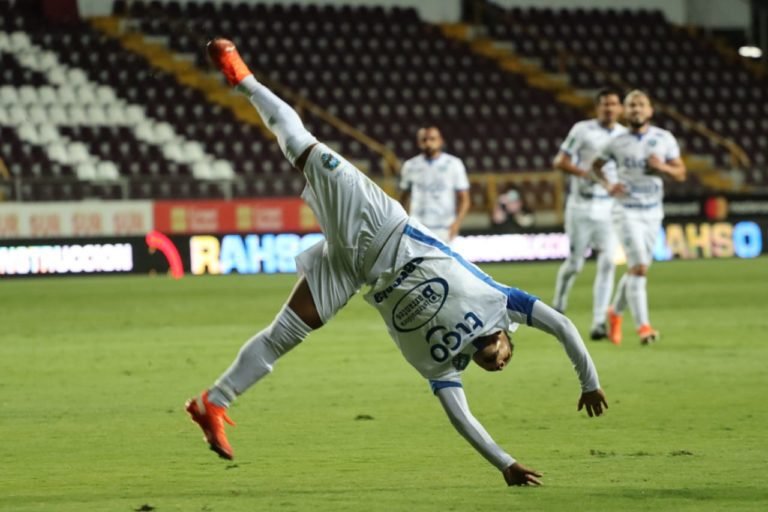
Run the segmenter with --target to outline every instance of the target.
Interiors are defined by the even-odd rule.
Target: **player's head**
[[[595,97],[596,115],[599,122],[604,125],[612,125],[618,122],[621,116],[623,109],[621,98],[621,94],[618,90],[611,88],[602,88]]]
[[[437,155],[441,152],[443,145],[443,139],[440,131],[436,126],[428,125],[419,129],[417,133],[417,138],[418,146],[422,152],[428,157],[431,158]]]
[[[631,128],[635,129],[639,129],[649,123],[653,115],[653,107],[649,96],[644,92],[640,90],[633,90],[627,94],[624,101],[625,115]]]
[[[503,331],[499,331],[490,335],[479,337],[473,340],[473,344],[477,349],[473,356],[473,361],[487,371],[502,371],[509,363],[513,354],[514,347],[507,332]]]

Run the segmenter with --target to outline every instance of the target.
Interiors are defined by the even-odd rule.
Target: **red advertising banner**
[[[285,232],[303,233],[319,231],[319,226],[310,208],[299,198],[277,198],[273,199],[253,199],[225,201],[221,200],[195,201],[154,201],[154,219],[155,229],[166,234],[197,234],[201,233],[264,232],[278,233]]]

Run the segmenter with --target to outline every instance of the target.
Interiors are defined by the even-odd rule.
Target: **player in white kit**
[[[600,150],[610,139],[627,132],[626,128],[618,123],[622,110],[620,93],[612,89],[603,89],[596,95],[596,118],[579,122],[572,127],[554,160],[554,166],[569,175],[568,192],[565,214],[565,228],[570,244],[570,253],[559,269],[556,280],[553,307],[565,313],[568,303],[568,295],[578,274],[583,269],[587,247],[597,252],[595,281],[593,287],[593,317],[590,336],[593,340],[603,339],[607,335],[605,321],[613,287],[614,273],[614,251],[616,243],[612,223],[613,198],[593,177],[591,167]],[[615,165],[608,163],[603,173],[615,175]]]
[[[646,286],[648,269],[652,261],[653,250],[663,217],[663,175],[679,181],[685,181],[686,167],[680,156],[679,146],[674,136],[669,131],[650,125],[653,109],[650,99],[643,91],[634,90],[627,95],[624,104],[630,131],[609,141],[593,164],[593,170],[609,193],[618,199],[617,221],[619,226],[620,238],[626,254],[628,270],[619,282],[613,302],[608,314],[610,340],[618,345],[622,339],[622,315],[625,305],[629,305],[642,345],[657,341],[659,334],[650,324]],[[617,167],[617,181],[607,179],[603,171],[607,162],[614,162]]]
[[[442,151],[444,142],[439,129],[433,125],[420,128],[417,134],[417,141],[422,153],[406,161],[402,166],[399,187],[401,191],[400,201],[410,216],[429,228],[441,241],[448,243],[457,236],[462,222],[470,207],[469,184],[465,167],[460,159]]]
[[[370,287],[365,299],[381,313],[391,335],[407,360],[426,378],[456,429],[479,453],[501,471],[508,485],[540,484],[540,473],[522,465],[498,446],[470,412],[461,383],[461,372],[472,361],[488,371],[502,370],[510,361],[513,349],[507,331],[514,322],[526,323],[558,337],[575,368],[582,387],[578,409],[586,408],[588,415],[601,415],[607,406],[592,360],[571,321],[524,291],[498,284],[478,268],[459,257],[418,222],[409,218],[399,203],[387,195],[355,167],[307,132],[295,111],[255,79],[229,40],[217,39],[208,44],[208,54],[230,83],[248,95],[267,127],[273,131],[285,156],[308,180],[303,196],[313,210],[327,238],[296,258],[301,276],[289,299],[271,325],[255,335],[243,347],[233,363],[209,389],[187,402],[186,410],[203,431],[210,448],[226,459],[234,457],[224,431],[224,422],[232,424],[225,411],[232,401],[271,371],[278,358],[299,344],[313,330],[324,326],[362,286]]]

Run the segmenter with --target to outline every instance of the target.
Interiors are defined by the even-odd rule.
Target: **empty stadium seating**
[[[248,63],[272,79],[305,97],[407,158],[416,153],[415,132],[423,123],[435,123],[444,131],[448,150],[462,157],[470,172],[547,170],[565,131],[585,113],[557,101],[552,93],[530,86],[522,76],[501,70],[493,60],[477,55],[467,45],[445,37],[436,26],[422,22],[414,9],[250,4],[117,1],[114,12],[124,17],[128,26],[165,41],[173,52],[191,57],[201,69],[208,67],[203,50],[206,40],[221,34],[235,39]],[[56,26],[0,2],[0,154],[12,176],[26,178],[24,185],[14,185],[13,194],[23,199],[76,199],[86,197],[223,197],[299,193],[302,183],[276,147],[257,127],[239,121],[229,109],[209,102],[201,92],[181,85],[174,77],[82,22]],[[652,12],[522,9],[504,10],[489,3],[485,22],[491,36],[509,42],[519,54],[538,60],[549,72],[566,72],[575,86],[588,89],[604,85],[604,77],[574,59],[562,59],[561,47],[578,56],[594,58],[594,66],[623,77],[742,144],[762,170],[768,153],[765,86],[736,65],[710,58],[705,65],[700,62],[706,48]],[[302,113],[308,128],[375,175],[383,170],[379,154],[307,112]],[[722,167],[728,164],[726,151],[662,114],[657,122],[677,135],[688,152],[712,156]],[[547,206],[553,196],[550,182],[520,184],[532,203]],[[684,185],[670,185],[671,194],[699,193],[704,187],[694,178]],[[758,169],[745,174],[745,183],[765,183],[766,173]]]
[[[437,27],[422,22],[414,9],[386,9],[374,7],[335,7],[232,4],[193,4],[132,2],[115,6],[118,12],[134,20],[144,33],[166,37],[174,51],[195,55],[200,66],[207,65],[201,49],[209,38],[222,34],[234,39],[247,62],[279,83],[285,84],[394,150],[402,159],[416,154],[415,132],[422,123],[433,122],[443,130],[450,150],[462,156],[470,172],[546,169],[562,135],[557,128],[580,118],[580,112],[556,102],[550,94],[530,87],[519,77],[500,71],[492,61],[473,54],[468,47],[444,37]],[[356,159],[370,158],[354,140],[342,137],[340,150]],[[378,164],[372,161],[371,170],[378,171]],[[315,130],[323,128],[311,122]]]

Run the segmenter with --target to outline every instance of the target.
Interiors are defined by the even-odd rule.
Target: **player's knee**
[[[575,257],[571,255],[566,261],[566,267],[569,272],[574,273],[580,273],[583,268],[584,264],[584,258]]]
[[[601,254],[597,260],[597,271],[603,273],[608,273],[614,271],[615,265],[611,258],[607,255]]]

